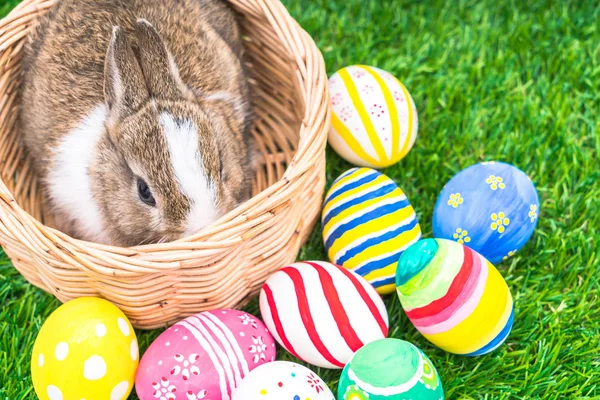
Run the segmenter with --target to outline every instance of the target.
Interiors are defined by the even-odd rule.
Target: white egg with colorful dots
[[[295,363],[284,361],[275,361],[261,366],[251,371],[233,393],[232,400],[335,400],[335,396],[319,376],[309,369],[301,365]]]
[[[72,399],[101,400],[125,400],[132,390],[139,357],[137,337],[126,316],[112,303],[98,298],[84,297],[67,302],[54,311],[43,325],[36,339],[32,353],[31,368],[33,384],[37,395],[41,400],[68,400]]]
[[[375,168],[382,168],[395,164],[406,156],[414,144],[417,136],[418,126],[418,117],[416,107],[408,91],[398,79],[388,72],[375,67],[362,65],[353,65],[341,69],[331,76],[329,83],[332,107],[332,125],[328,138],[329,143],[340,156],[354,165]]]

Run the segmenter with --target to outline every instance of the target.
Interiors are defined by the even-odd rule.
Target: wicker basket
[[[20,56],[27,35],[36,20],[52,8],[57,0],[25,0],[0,22],[0,243],[17,268],[28,281],[54,295],[63,302],[81,296],[98,296],[112,301],[126,313],[135,327],[145,329],[161,327],[202,310],[240,306],[250,295],[255,294],[271,273],[296,258],[300,247],[309,235],[320,210],[325,181],[325,150],[330,113],[326,73],[322,57],[310,36],[293,20],[279,0],[230,0],[232,5],[240,15],[249,54],[248,66],[252,77],[257,113],[253,134],[259,142],[264,158],[264,167],[256,175],[253,187],[255,197],[195,236],[171,243],[124,248],[106,246],[74,239],[52,228],[51,216],[44,213],[44,205],[27,157],[20,143],[17,123],[19,87],[21,77]]]

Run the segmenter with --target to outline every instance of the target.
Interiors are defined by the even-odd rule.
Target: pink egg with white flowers
[[[276,351],[274,340],[262,322],[250,314],[236,310],[217,310],[200,313],[187,318],[174,325],[161,334],[149,347],[141,359],[136,378],[136,391],[140,400],[221,400],[230,399],[231,393],[251,370],[275,359]]]

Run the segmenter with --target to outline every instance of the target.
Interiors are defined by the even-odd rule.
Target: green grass
[[[391,336],[412,341],[427,353],[440,372],[448,398],[518,399],[553,399],[600,398],[600,318],[598,260],[600,249],[600,197],[598,156],[600,152],[600,9],[597,2],[469,0],[419,2],[403,0],[284,0],[287,7],[313,37],[324,54],[329,74],[348,64],[363,63],[379,66],[395,74],[411,92],[419,112],[419,138],[407,158],[384,171],[399,183],[417,210],[425,236],[431,236],[431,219],[434,202],[445,181],[464,167],[483,160],[503,160],[526,170],[536,184],[541,198],[541,219],[532,240],[515,257],[499,266],[511,289],[516,304],[514,328],[505,345],[491,354],[476,358],[453,356],[435,348],[419,335],[405,317],[395,296],[386,299],[391,321]],[[5,257],[0,255],[0,398],[13,400],[34,398],[29,372],[29,358],[36,334],[45,319],[59,304],[55,299],[24,282]],[[318,228],[298,257],[316,259],[325,257]],[[327,179],[329,183],[350,166],[328,150]],[[339,372],[316,370],[335,391]],[[158,332],[139,332],[143,348]],[[16,1],[4,2],[0,9],[4,14]],[[255,303],[248,310],[257,313]]]

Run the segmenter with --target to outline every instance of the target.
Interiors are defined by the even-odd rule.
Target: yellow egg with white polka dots
[[[139,356],[138,345],[135,333],[126,316],[112,303],[98,298],[84,297],[67,302],[54,311],[42,326],[34,345],[31,362],[32,381],[39,400],[121,400],[126,399],[133,387]]]

